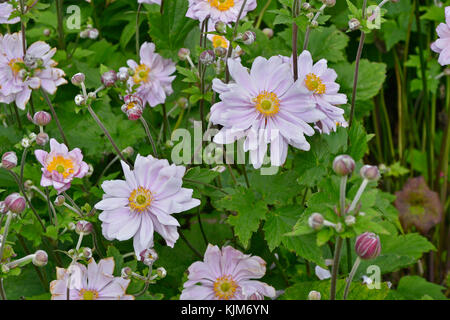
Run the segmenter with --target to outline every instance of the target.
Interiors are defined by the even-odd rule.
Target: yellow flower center
[[[306,75],[305,84],[308,89],[318,94],[324,94],[326,91],[326,87],[323,83],[320,77],[319,77],[313,73],[310,73]]]
[[[139,188],[133,190],[129,198],[129,205],[133,210],[138,212],[140,213],[142,212],[150,206],[153,200],[153,196],[150,190],[147,189],[143,187],[137,187]]]
[[[231,276],[227,275],[228,276],[224,276],[217,278],[214,284],[214,290],[215,294],[219,299],[223,300],[227,300],[234,297],[236,290],[238,286]]]
[[[99,295],[97,291],[95,290],[91,290],[81,289],[79,293],[81,300],[94,300],[98,299]]]
[[[264,90],[255,98],[252,100],[255,102],[255,106],[258,111],[265,116],[273,116],[279,112],[280,102],[276,94],[272,92],[268,92]]]
[[[13,58],[8,64],[12,71],[13,71],[14,75],[17,75],[23,67],[23,60],[20,58]]]
[[[133,77],[135,83],[140,84],[138,83],[144,82],[148,82],[149,78],[150,69],[147,65],[143,64],[141,64],[135,69],[135,73]]]
[[[233,7],[234,7],[234,0],[207,0],[209,1],[211,6],[216,8],[221,11],[226,11]]]
[[[225,37],[217,35],[214,35],[212,39],[212,43],[214,48],[221,47],[225,48],[226,49],[228,48],[227,41]]]
[[[56,155],[58,156],[55,156],[47,167],[47,170],[51,172],[55,171],[63,175],[64,179],[65,179],[70,175],[74,173],[74,165],[73,160],[69,158],[65,158],[60,155]]]

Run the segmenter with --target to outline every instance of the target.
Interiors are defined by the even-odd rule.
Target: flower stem
[[[6,294],[5,291],[3,284],[4,279],[2,278],[0,278],[0,296],[2,300],[7,300]]]
[[[53,106],[46,92],[41,87],[41,92],[49,107],[51,111],[53,118],[54,118],[57,125],[59,131],[67,147],[69,148],[69,144],[67,140],[61,125]]]
[[[310,25],[308,25],[305,35],[303,50],[307,50],[307,49],[309,42],[311,29],[311,23],[316,22],[318,18],[325,8],[327,4],[323,4],[319,10],[315,15],[310,24]]]
[[[84,233],[85,232],[80,232],[78,240],[76,247],[75,251],[76,250],[78,253],[78,249],[79,250],[83,239]]]
[[[343,240],[341,237],[337,237],[333,261],[332,272],[330,290],[330,300],[335,300],[336,298],[336,287],[338,272],[340,259]]]
[[[57,29],[58,31],[58,38],[59,48],[63,50],[65,50],[64,30],[63,25],[63,0],[56,0],[57,21],[58,25]]]
[[[361,196],[367,185],[369,181],[370,180],[364,179],[357,192],[357,193],[350,206],[348,212],[352,212],[355,208]]]
[[[200,229],[203,238],[206,246],[208,246],[209,243],[203,227],[202,221],[201,220],[200,207],[197,207],[197,216]]]
[[[298,43],[298,25],[294,22],[293,21],[292,28],[292,49],[293,67],[293,71],[294,80],[295,82],[298,78],[298,47],[297,49]],[[299,12],[299,8],[301,5],[301,0],[299,4],[299,0],[294,0],[293,5],[293,17],[295,18],[297,17]]]
[[[7,218],[5,223],[4,230],[2,237],[2,241],[0,247],[0,260],[1,262],[3,258],[4,248],[5,250],[5,245],[9,230],[9,228],[12,218],[12,212],[8,211],[6,215],[7,215]]]
[[[87,108],[89,112],[95,121],[98,125],[103,131],[112,145],[115,150],[117,154],[121,159],[123,161],[130,166],[131,170],[132,168],[132,167],[125,158],[120,150],[115,143],[110,134],[96,114],[92,108],[91,105],[88,105]]]
[[[110,167],[118,160],[121,158],[117,155],[104,167],[104,168],[97,180],[97,182],[93,185],[97,186],[101,180],[101,179],[105,174]]]
[[[355,65],[355,69],[352,94],[351,109],[350,114],[349,125],[348,129],[350,129],[352,125],[354,116],[354,112],[356,100],[357,85],[358,81],[359,72],[359,68],[362,52],[364,45],[365,38],[365,34],[362,30],[361,33],[360,40],[359,44],[356,57]],[[362,14],[363,18],[365,17],[367,2],[367,0],[364,0],[362,10]]]
[[[23,15],[25,14],[25,7],[24,0],[20,0],[21,18],[21,26],[22,40],[22,44],[23,54],[25,58],[26,52],[26,30],[25,26],[24,19]]]
[[[211,184],[206,183],[201,181],[193,180],[185,178],[183,178],[184,181],[189,183],[205,185],[206,186],[212,188],[221,192],[228,195],[228,192],[227,192],[220,188]]]
[[[348,176],[346,175],[341,177],[340,190],[340,205],[339,216],[344,216],[345,214],[345,210],[346,192],[346,187]]]
[[[139,3],[137,11],[136,20],[136,53],[138,58],[139,58],[140,44],[140,35],[139,28],[140,24],[139,23],[139,19],[140,13],[142,9],[142,3]]]
[[[348,295],[349,290],[351,283],[358,268],[361,261],[362,260],[358,257],[357,257],[351,271],[347,280],[347,282],[344,293],[343,300],[346,300]]]
[[[194,247],[193,246],[187,239],[184,235],[181,230],[178,230],[179,234],[182,239],[195,255],[201,259],[203,259],[203,257],[198,250]]]
[[[153,152],[156,158],[158,158],[158,154],[157,152],[155,143],[153,139],[147,123],[145,119],[141,115],[140,119],[150,143],[152,146]]]
[[[262,19],[272,0],[267,0],[266,3],[262,9],[254,26],[255,26],[256,29],[259,29],[260,25],[261,25]],[[293,0],[296,1],[298,0]]]
[[[163,116],[164,125],[163,136],[165,142],[167,139],[167,134],[170,134],[170,131],[168,117],[166,108],[166,104],[164,103],[162,104]]]
[[[66,199],[67,199],[80,215],[81,216],[83,216],[83,212],[82,211],[72,198],[64,191],[63,194]]]

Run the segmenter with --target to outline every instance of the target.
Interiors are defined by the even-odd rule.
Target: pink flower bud
[[[36,251],[34,256],[32,260],[32,262],[35,266],[42,267],[46,265],[48,261],[48,256],[46,252],[42,250],[37,250],[39,251]]]
[[[39,126],[44,126],[48,124],[52,119],[51,115],[47,112],[43,111],[37,111],[33,117],[33,123]]]
[[[381,249],[381,245],[379,237],[373,233],[369,232],[365,232],[357,237],[355,244],[355,250],[358,256],[362,259],[367,259],[365,260],[373,259],[379,256]]]
[[[220,46],[214,49],[214,52],[217,57],[221,57],[221,58],[225,57],[227,53],[227,49],[224,48]]]
[[[274,34],[274,33],[273,29],[268,28],[264,28],[262,31],[268,38],[272,38]]]
[[[308,222],[308,224],[312,229],[317,230],[321,229],[324,223],[324,219],[322,215],[319,213],[314,213],[309,217]]]
[[[47,133],[43,132],[41,132],[37,135],[36,139],[36,143],[41,146],[45,146],[48,142],[49,141],[49,137]]]
[[[77,86],[81,85],[81,83],[85,81],[85,75],[82,73],[78,73],[74,75],[71,79],[72,84],[76,85]]]
[[[77,222],[75,230],[77,234],[84,233],[82,234],[87,235],[89,234],[93,231],[93,227],[92,223],[89,222],[84,220],[81,220]]]
[[[101,76],[101,81],[104,86],[106,87],[110,87],[114,86],[114,85],[117,80],[117,76],[115,71],[111,70],[106,72]]]
[[[339,155],[334,159],[333,164],[333,169],[335,173],[341,176],[343,176],[348,175],[352,173],[355,167],[355,162],[352,157],[351,157],[347,155]]]
[[[122,267],[121,273],[121,277],[126,280],[130,279],[130,278],[132,274],[132,269],[129,267],[124,267],[123,269]]]
[[[2,157],[1,163],[3,168],[7,169],[11,169],[17,166],[17,163],[18,161],[16,153],[12,151],[10,151],[3,154]]]
[[[140,260],[143,261],[144,264],[148,266],[152,265],[158,258],[158,254],[157,253],[154,249],[150,248],[149,248],[145,250],[143,250],[140,254]]]
[[[55,200],[54,203],[54,205],[60,207],[58,206],[62,206],[65,202],[65,197],[62,195],[58,195]]]
[[[242,40],[244,44],[248,45],[252,44],[255,40],[256,39],[256,35],[255,32],[248,30],[250,31],[245,31],[242,37]]]
[[[83,247],[82,253],[84,258],[90,260],[88,259],[92,258],[93,252],[92,254],[92,249],[87,247],[85,247],[84,249]]]
[[[18,193],[12,193],[6,197],[5,201],[4,201],[6,206],[8,210],[14,213],[18,214],[22,213],[25,209],[26,205],[26,201],[25,198]]]
[[[210,50],[204,50],[200,55],[199,60],[202,64],[207,65],[208,65],[214,62],[215,58],[215,56],[214,51]]]
[[[361,176],[365,179],[372,180],[377,180],[381,177],[380,176],[379,170],[377,166],[364,165],[361,169],[360,172]]]
[[[178,52],[178,56],[181,61],[182,61],[186,60],[189,55],[190,55],[190,50],[186,48],[181,48]]]
[[[143,110],[143,104],[142,99],[135,95],[126,95],[124,99],[125,104],[123,105],[122,105],[121,109],[127,116],[129,120],[133,120],[133,121],[137,120],[142,116]]]
[[[316,291],[312,290],[314,291],[310,291],[310,293],[308,295],[308,300],[321,300],[321,296],[320,292]]]

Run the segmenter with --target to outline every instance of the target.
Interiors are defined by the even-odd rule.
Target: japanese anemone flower
[[[250,160],[255,168],[261,167],[269,144],[270,144],[270,157],[272,165],[279,166],[285,162],[289,144],[303,150],[309,150],[310,146],[304,135],[313,135],[315,130],[307,124],[315,122],[324,118],[324,114],[316,108],[310,93],[305,87],[294,81],[288,64],[284,63],[280,57],[274,56],[268,60],[262,57],[257,57],[253,63],[250,73],[236,60],[228,59],[228,68],[235,82],[226,84],[218,79],[213,79],[213,89],[220,94],[220,101],[212,106],[210,120],[214,124],[219,124],[224,126],[214,138],[214,142],[220,144],[228,144],[245,136],[244,151],[250,151]]]
[[[439,53],[439,57],[438,62],[443,66],[450,64],[450,6],[445,7],[445,17],[446,23],[441,23],[437,26],[436,31],[439,37],[436,41],[431,44],[431,48],[434,52]]]
[[[316,128],[319,132],[328,134],[336,129],[338,125],[345,127],[348,125],[343,116],[345,111],[335,105],[347,104],[347,95],[338,93],[340,86],[335,82],[337,75],[335,71],[327,67],[327,60],[323,59],[314,64],[312,57],[309,51],[305,50],[298,56],[298,79],[303,87],[312,93],[312,97],[315,102],[317,109],[324,113],[325,117],[316,123]],[[292,58],[282,57],[285,62],[292,66]]]
[[[214,25],[218,20],[228,24],[229,23],[236,22],[241,8],[243,4],[244,0],[189,0],[189,7],[186,16],[193,19],[198,20],[202,22],[208,15],[210,20]],[[242,13],[241,18],[245,17],[248,12],[254,10],[257,5],[257,0],[248,0]]]
[[[0,79],[1,87],[0,91],[2,100],[15,101],[18,107],[23,110],[31,96],[32,89],[37,89],[41,87],[50,94],[54,94],[59,86],[68,82],[63,78],[65,74],[61,69],[55,68],[57,64],[52,58],[57,51],[44,42],[40,41],[33,43],[26,51],[25,56],[23,53],[22,34],[20,33],[8,34],[0,38]]]
[[[179,236],[177,229],[179,223],[171,214],[188,210],[199,205],[201,201],[192,198],[193,189],[182,188],[182,179],[186,168],[182,166],[170,165],[166,159],[160,160],[150,156],[144,157],[138,155],[135,162],[134,170],[130,170],[129,166],[121,161],[126,180],[116,180],[106,181],[101,185],[105,193],[102,200],[94,206],[103,212],[98,216],[102,222],[102,232],[106,239],[111,240],[116,239],[122,241],[134,238],[134,248],[137,258],[146,249],[153,246],[154,231],[160,234],[165,240],[168,246],[173,247]]]
[[[79,263],[75,263],[67,269],[57,268],[57,279],[50,282],[50,291],[52,295],[51,300],[134,300],[134,296],[126,294],[126,290],[131,280],[126,280],[121,277],[113,277],[114,265],[114,259],[110,257],[101,260],[98,264],[92,259],[89,260],[87,267]],[[67,299],[67,294],[69,286],[69,299]]]
[[[275,297],[276,293],[274,288],[262,282],[251,279],[259,279],[263,277],[266,271],[266,264],[264,260],[257,256],[246,255],[230,246],[225,247],[221,249],[217,246],[209,244],[205,253],[203,262],[198,261],[192,264],[188,269],[188,279],[183,286],[184,287],[179,300],[263,300],[264,296],[271,297]]]
[[[20,22],[20,17],[17,17],[10,19],[10,17],[14,10],[13,6],[10,3],[6,2],[2,2],[4,3],[0,3],[0,24],[14,24]]]
[[[169,76],[176,71],[175,64],[172,60],[162,58],[159,54],[155,53],[155,44],[146,42],[140,47],[140,64],[138,64],[133,60],[128,60],[127,63],[130,68],[134,71],[134,75],[128,79],[129,85],[136,94],[141,97],[144,103],[148,103],[151,107],[154,107],[165,102],[167,95],[169,95],[173,92],[171,83],[175,78],[175,76]]]
[[[83,161],[83,156],[80,149],[76,148],[69,152],[67,147],[64,143],[59,144],[53,137],[50,141],[50,153],[43,150],[35,150],[35,155],[37,159],[43,167],[42,170],[42,176],[40,185],[44,187],[52,186],[60,193],[70,188],[71,182],[74,178],[83,178],[87,173],[90,167]]]

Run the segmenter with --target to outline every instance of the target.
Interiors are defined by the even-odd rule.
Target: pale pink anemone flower
[[[147,103],[152,107],[154,107],[165,102],[167,96],[173,92],[172,83],[176,76],[171,76],[176,70],[174,62],[169,59],[165,59],[155,52],[155,44],[146,42],[140,47],[140,64],[138,65],[135,61],[131,59],[127,61],[128,66],[134,71],[134,75],[129,78],[128,83],[131,88],[131,93],[135,93],[143,99],[145,105]]]
[[[11,19],[10,18],[14,10],[14,8],[11,4],[7,2],[2,2],[4,3],[0,3],[0,24],[14,24],[20,22],[20,17],[15,17]]]
[[[53,137],[50,141],[50,153],[43,150],[35,150],[35,155],[37,159],[43,167],[42,170],[42,176],[40,184],[41,186],[46,187],[52,186],[60,193],[70,188],[71,182],[74,178],[83,178],[87,173],[90,167],[83,161],[83,156],[80,149],[76,148],[69,152],[67,147],[64,143],[59,144]]]
[[[56,52],[55,48],[51,49],[49,45],[44,42],[40,41],[33,43],[26,51],[25,56],[23,53],[22,34],[20,33],[8,34],[0,37],[0,81],[1,85],[0,94],[0,98],[1,102],[9,103],[15,100],[17,107],[23,110],[30,98],[32,90],[41,88],[51,94],[55,94],[58,86],[68,82],[64,79],[65,73],[60,69],[54,67],[58,64],[52,58]]]
[[[316,104],[317,109],[323,113],[325,117],[317,122],[315,127],[319,132],[327,134],[336,131],[337,126],[347,127],[348,124],[344,117],[344,110],[336,105],[347,104],[347,95],[339,93],[340,85],[335,82],[337,75],[335,71],[327,67],[327,60],[322,59],[314,64],[312,57],[309,51],[305,50],[298,56],[298,79],[303,87],[312,93],[312,97]],[[284,62],[288,63],[292,67],[292,58],[282,57]]]
[[[67,292],[69,286],[69,300],[134,300],[134,296],[126,294],[126,290],[131,280],[126,280],[121,277],[113,277],[114,265],[114,259],[110,257],[101,260],[98,264],[92,259],[89,260],[87,267],[79,263],[72,264],[68,269],[56,268],[57,272],[57,280],[53,280],[50,284],[50,291],[52,295],[51,300],[67,300]]]
[[[161,0],[138,0],[138,3],[154,4],[162,5],[161,4]]]
[[[263,300],[265,296],[274,298],[276,293],[274,288],[260,281],[252,280],[261,278],[265,275],[266,269],[266,264],[264,260],[257,256],[246,255],[230,246],[223,247],[222,250],[217,246],[209,244],[205,253],[203,262],[198,261],[192,264],[188,269],[188,279],[183,286],[184,287],[179,300]]]
[[[227,60],[230,73],[235,82],[227,84],[218,79],[213,79],[213,90],[219,93],[220,101],[212,106],[210,120],[213,124],[219,124],[224,126],[214,138],[214,142],[220,144],[229,144],[245,136],[244,147],[245,152],[250,151],[250,160],[255,168],[260,168],[263,163],[264,157],[270,143],[270,158],[272,166],[281,166],[285,161],[287,156],[288,144],[303,150],[309,150],[310,146],[304,135],[312,136],[315,130],[307,123],[313,123],[324,118],[324,114],[316,108],[310,92],[303,86],[294,81],[288,64],[284,63],[280,57],[274,56],[268,60],[262,57],[257,57],[253,63],[250,73],[240,63],[232,59]]]
[[[434,52],[439,53],[439,57],[438,61],[440,65],[444,66],[450,64],[450,6],[445,7],[445,17],[446,23],[441,23],[437,26],[436,31],[439,37],[436,41],[431,44],[431,48]]]
[[[189,7],[186,16],[193,19],[198,20],[201,22],[208,16],[210,20],[214,25],[217,21],[221,21],[227,24],[229,23],[236,22],[241,8],[243,4],[244,0],[189,0]],[[242,13],[241,18],[245,17],[248,12],[254,10],[257,5],[257,0],[248,0]]]
[[[154,236],[154,231],[160,234],[165,240],[168,246],[173,247],[179,236],[177,229],[180,225],[172,215],[174,213],[179,213],[193,208],[200,205],[200,200],[192,198],[193,190],[182,187],[185,170],[183,166],[170,165],[166,159],[159,160],[151,156],[143,157],[138,154],[132,171],[126,163],[121,162],[126,180],[112,180],[103,182],[102,187],[105,193],[102,200],[95,205],[95,209],[104,210],[98,217],[102,222],[102,232],[106,239],[111,240],[116,239],[122,241],[127,240],[133,237],[133,243],[136,256],[139,257],[141,252],[153,246]]]

